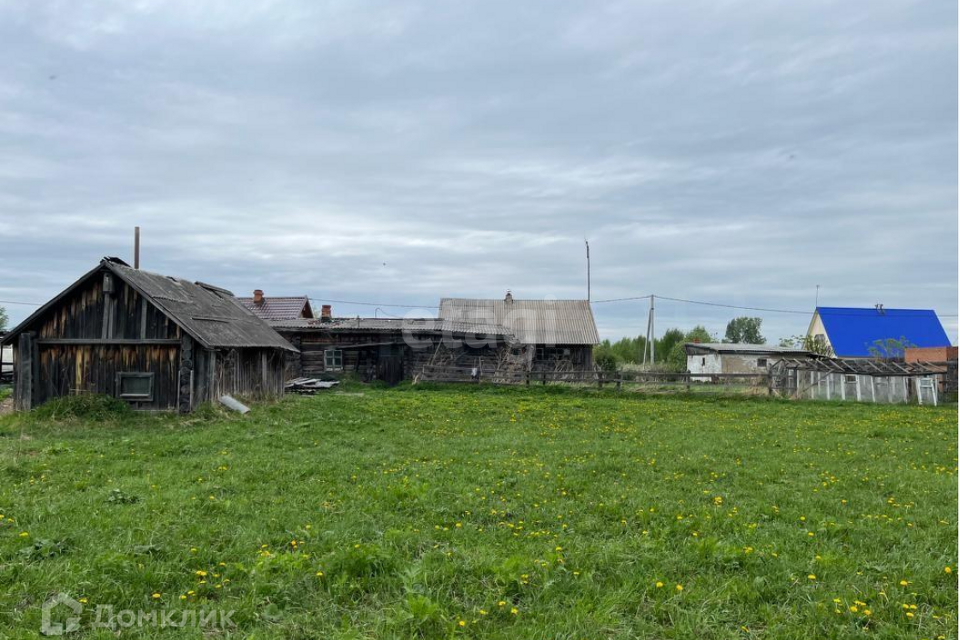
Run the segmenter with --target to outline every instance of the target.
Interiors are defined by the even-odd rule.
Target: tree
[[[685,347],[685,343],[708,343],[716,340],[702,325],[698,325],[685,334],[684,338],[673,346],[667,356],[667,361],[672,368],[679,371],[685,371],[687,361]]]
[[[823,339],[808,335],[799,335],[780,339],[779,346],[784,347],[802,349],[821,356],[828,357],[833,357],[834,353],[829,344]]]
[[[726,328],[724,342],[731,343],[758,344],[764,344],[765,340],[760,331],[762,323],[762,319],[758,317],[738,317],[733,319],[728,323]]]
[[[9,321],[9,317],[4,307],[0,306],[0,332],[3,332],[7,330],[7,326]]]
[[[905,353],[905,349],[915,346],[905,337],[901,335],[900,339],[889,338],[884,340],[875,340],[872,346],[868,347],[868,350],[873,357],[877,359],[900,359],[904,357]]]

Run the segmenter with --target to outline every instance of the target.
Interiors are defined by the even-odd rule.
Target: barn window
[[[117,395],[122,399],[134,401],[152,401],[154,394],[154,373],[130,372],[121,372],[117,374]]]
[[[338,349],[328,349],[324,351],[324,365],[326,370],[338,370],[342,369],[342,350]]]
[[[845,375],[845,382],[849,383],[854,384],[857,382],[857,376],[852,374],[849,374]]]
[[[759,368],[763,368],[767,367],[767,358],[758,358],[757,361],[757,367]]]

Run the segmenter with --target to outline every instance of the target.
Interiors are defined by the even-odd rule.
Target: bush
[[[128,404],[116,398],[100,394],[85,394],[59,398],[48,401],[33,411],[33,416],[39,419],[58,421],[74,420],[103,421],[116,420],[132,412]]]

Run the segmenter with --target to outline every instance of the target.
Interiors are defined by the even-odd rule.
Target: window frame
[[[760,358],[757,358],[756,366],[759,368],[767,368],[768,364],[768,358],[764,357]]]
[[[324,358],[324,371],[343,371],[343,349],[329,348],[323,350]]]
[[[115,396],[120,399],[131,402],[153,402],[155,395],[155,373],[151,372],[145,372],[134,371],[130,372],[117,372],[116,377],[116,385]],[[145,379],[149,381],[149,392],[145,394],[132,394],[123,392],[123,385],[124,379]]]

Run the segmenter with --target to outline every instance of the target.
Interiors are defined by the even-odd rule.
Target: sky
[[[958,7],[956,2],[666,0],[637,2],[327,1],[0,0],[0,297],[14,324],[36,307],[9,302],[45,302],[108,254],[132,261],[133,227],[142,227],[142,268],[225,287],[240,295],[309,295],[319,304],[333,299],[334,315],[429,315],[447,297],[586,298],[585,240],[590,240],[595,318],[604,339],[644,334],[648,300],[600,301],[649,295],[791,311],[759,312],[657,300],[656,331],[702,324],[719,336],[734,315],[759,315],[768,340],[805,333],[814,305],[934,308],[956,344],[958,297]]]

